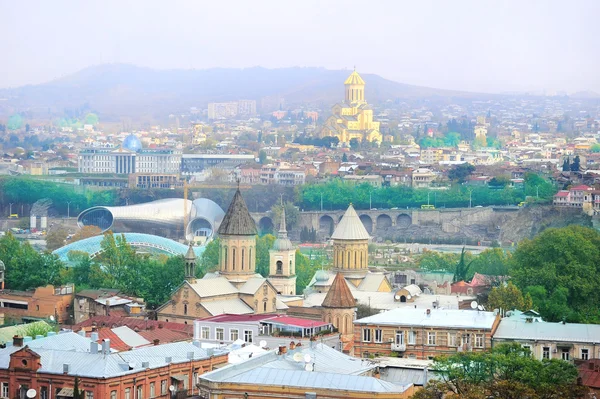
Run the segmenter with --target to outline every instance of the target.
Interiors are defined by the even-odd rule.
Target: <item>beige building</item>
[[[434,180],[435,180],[436,176],[430,169],[424,168],[420,168],[413,171],[412,178],[412,188],[429,188]]]
[[[345,88],[345,101],[332,107],[332,115],[326,121],[321,133],[321,137],[333,136],[338,138],[340,143],[349,144],[350,140],[355,139],[359,141],[364,141],[381,143],[383,138],[380,132],[380,122],[373,121],[373,110],[367,103],[364,96],[365,82],[355,70],[344,82]]]
[[[342,335],[353,334],[353,324],[356,314],[356,301],[349,288],[343,275],[338,273],[321,306],[323,307],[322,317],[323,321],[332,324]]]
[[[270,265],[269,280],[277,290],[278,293],[284,295],[296,295],[296,289],[295,260],[296,251],[288,237],[285,222],[285,208],[282,206],[282,213],[280,223],[280,228],[272,247],[269,251],[270,257]]]
[[[530,311],[523,313],[516,311],[511,311],[512,315],[501,320],[499,325],[493,336],[493,345],[510,342],[517,342],[531,351],[533,357],[537,359],[560,359],[568,361],[583,361],[595,358],[600,358],[600,325],[587,324],[543,322],[536,312]]]
[[[174,291],[171,300],[157,309],[157,320],[187,323],[196,319],[224,314],[252,314],[275,313],[286,308],[285,304],[277,299],[279,289],[269,280],[256,273],[256,227],[238,188],[218,230],[220,239],[219,256],[219,272],[208,273],[201,279],[195,279],[196,259],[191,246],[186,256],[186,280]],[[295,293],[295,277],[289,273],[295,271],[295,258],[291,266],[292,270],[283,273],[283,257],[281,278],[287,291],[293,282]],[[274,256],[275,266],[275,274],[277,274],[277,256]]]
[[[492,335],[495,331],[500,321],[499,316],[491,312],[472,310],[440,309],[421,309],[405,307],[395,309],[354,321],[354,355],[358,357],[368,357],[372,355],[389,356],[395,353],[395,356],[422,359],[430,359],[439,355],[449,355],[461,352],[481,352],[489,350],[492,344]]]

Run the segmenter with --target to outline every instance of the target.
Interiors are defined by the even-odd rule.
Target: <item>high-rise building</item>
[[[355,70],[344,82],[345,88],[345,101],[337,104],[332,107],[332,116],[327,119],[321,133],[321,137],[333,136],[338,138],[341,143],[347,144],[353,139],[364,141],[381,143],[383,138],[380,132],[380,122],[373,122],[373,109],[366,103],[364,94],[365,88],[365,82]]]
[[[219,119],[224,118],[224,119],[236,117],[238,113],[238,102],[224,102],[222,103],[208,103],[208,119]]]
[[[256,115],[256,101],[254,100],[242,100],[238,101],[238,115],[241,116],[251,117]]]

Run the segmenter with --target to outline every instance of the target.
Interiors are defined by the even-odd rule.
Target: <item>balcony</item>
[[[397,344],[394,342],[393,342],[389,345],[391,345],[391,349],[392,351],[403,352],[406,350],[406,346],[404,343],[398,344]]]

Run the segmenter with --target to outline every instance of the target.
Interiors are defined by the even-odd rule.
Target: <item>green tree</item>
[[[83,397],[82,393],[79,388],[79,378],[77,377],[75,377],[73,387],[73,399],[83,399]]]
[[[470,175],[475,171],[475,167],[468,163],[463,163],[465,164],[456,165],[451,168],[448,173],[448,178],[453,181],[460,183],[465,182]]]
[[[570,166],[570,158],[568,157],[563,161],[562,170],[563,172],[572,170],[571,169]]]
[[[349,142],[349,144],[350,148],[354,151],[358,151],[360,147],[360,143],[361,144],[359,140],[355,138],[352,138]]]
[[[61,228],[56,228],[49,231],[46,236],[46,250],[53,251],[65,245],[65,243],[68,233],[65,229]]]
[[[200,259],[198,270],[200,274],[198,277],[202,277],[204,274],[215,271],[217,270],[219,263],[219,254],[220,240],[221,239],[217,238],[212,240],[206,245],[204,250]]]
[[[454,273],[456,269],[456,266],[460,259],[457,254],[449,253],[445,253],[434,251],[424,251],[421,255],[417,256],[416,260],[416,264],[420,269],[428,271],[445,271]]]
[[[421,399],[436,398],[435,393],[445,392],[444,397],[453,399],[474,398],[494,398],[515,399],[519,398],[538,399],[580,398],[587,393],[587,388],[577,385],[578,372],[575,366],[568,362],[556,359],[550,359],[538,360],[530,355],[529,350],[523,348],[517,343],[500,345],[485,353],[462,353],[454,355],[436,357],[432,367],[440,377],[412,397]]]
[[[444,144],[449,147],[457,147],[459,143],[460,144],[461,140],[461,136],[460,133],[456,132],[448,132],[445,136],[444,140]]]
[[[316,259],[311,259],[303,254],[297,249],[295,255],[296,279],[296,294],[302,294],[304,290],[308,285],[316,272],[321,268],[321,261]]]
[[[97,115],[93,113],[88,113],[85,118],[85,124],[87,124],[95,126],[99,123],[99,119]]]
[[[259,160],[260,164],[265,164],[267,159],[267,154],[264,150],[260,150],[259,153]]]
[[[487,249],[482,252],[473,259],[468,275],[469,280],[473,275],[476,271],[478,273],[491,276],[509,276],[509,268],[512,256],[511,253],[500,248],[490,248],[492,249]]]
[[[467,279],[470,267],[473,261],[474,260],[469,260],[465,258],[465,247],[463,247],[461,253],[459,261],[455,269],[453,280],[454,282],[463,281]]]
[[[559,321],[566,317],[566,321],[577,322],[600,323],[600,295],[597,288],[600,284],[600,234],[597,230],[575,225],[562,228],[548,228],[533,239],[521,241],[513,255],[510,269],[513,283],[526,293],[530,293],[534,306],[539,309],[543,317],[550,321]]]
[[[264,236],[256,238],[256,272],[260,274],[264,277],[266,277],[269,275],[270,267],[270,256],[269,251],[272,247],[275,238],[276,237],[270,234],[265,234]]]
[[[348,162],[348,158],[346,153],[345,152],[342,156],[342,162]]]
[[[590,148],[591,152],[596,153],[600,153],[600,144],[593,144]]]
[[[11,116],[8,120],[7,124],[7,128],[10,130],[20,130],[23,124],[23,119],[20,114],[16,114]]]
[[[491,309],[502,309],[506,311],[511,310],[518,310],[525,311],[530,309],[525,308],[525,303],[523,294],[511,281],[506,285],[501,285],[498,287],[494,287],[489,294],[488,299],[488,307]]]
[[[580,159],[579,155],[576,155],[573,162],[570,166],[570,170],[575,172],[580,171]]]

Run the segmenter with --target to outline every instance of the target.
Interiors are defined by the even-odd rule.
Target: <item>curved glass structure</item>
[[[188,246],[172,240],[162,237],[148,234],[136,233],[123,233],[128,243],[137,250],[141,252],[147,252],[155,254],[163,254],[176,256],[179,255],[185,255],[188,249]],[[71,251],[77,251],[89,253],[91,259],[97,256],[103,251],[100,244],[104,236],[100,235],[75,242],[57,249],[51,253],[58,255],[62,261],[68,262],[68,253]],[[199,257],[204,251],[204,246],[193,247],[196,256]]]
[[[122,147],[122,148],[135,152],[137,152],[142,149],[142,144],[138,137],[132,134],[128,136],[127,136],[123,142]]]
[[[127,206],[113,207],[98,206],[84,210],[78,217],[78,227],[91,226],[98,226],[102,232],[110,230],[117,233],[126,232],[144,232],[159,236],[177,238],[184,238],[190,241],[197,241],[203,243],[212,238],[224,216],[224,211],[213,201],[203,198],[192,201],[187,200],[187,205],[183,199],[173,198],[154,201],[146,203]],[[188,223],[184,230],[185,212],[187,211]]]

